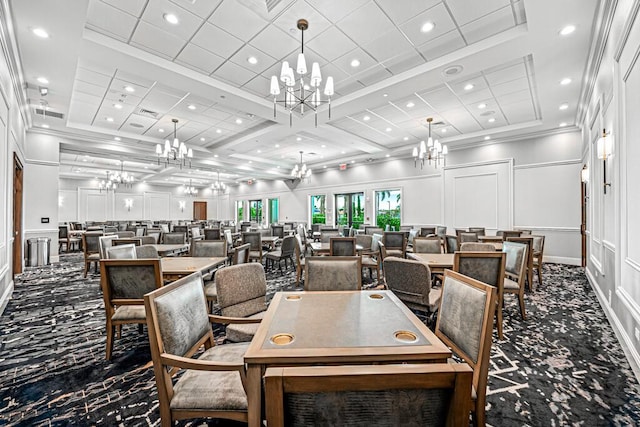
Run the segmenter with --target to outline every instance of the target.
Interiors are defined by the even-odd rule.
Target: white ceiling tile
[[[427,60],[433,60],[462,48],[466,46],[466,45],[458,30],[453,30],[433,40],[423,44],[417,47],[417,50],[424,55]]]
[[[529,79],[526,77],[513,80],[501,84],[493,85],[491,89],[495,97],[499,97],[511,93],[523,90],[529,90]]]
[[[191,42],[219,56],[228,57],[239,49],[244,44],[240,39],[209,23],[205,23],[194,36]]]
[[[453,92],[460,97],[464,96],[469,93],[479,91],[488,87],[488,85],[482,73],[478,73],[473,75],[467,76],[458,80],[449,82],[448,84]],[[465,90],[465,86],[468,84],[472,84],[473,88],[469,90]]]
[[[461,27],[461,31],[468,44],[474,43],[513,27],[515,24],[511,7],[507,6]]]
[[[201,0],[197,1],[191,0],[169,0],[172,2],[184,9],[185,9],[198,16],[206,19],[218,6],[223,0]]]
[[[476,119],[466,110],[462,108],[457,108],[441,112],[441,116],[444,121],[454,127],[460,132],[465,133],[481,131],[482,127],[478,123]]]
[[[422,56],[415,52],[415,49],[410,52],[406,52],[383,62],[384,66],[395,75],[403,72],[425,63],[425,61]]]
[[[137,23],[137,19],[131,15],[99,1],[94,1],[89,4],[87,15],[87,26],[99,32],[119,39],[123,41],[128,41]]]
[[[109,85],[111,81],[112,76],[93,71],[85,68],[78,67],[76,73],[76,80],[82,81],[96,85],[105,87]]]
[[[120,128],[120,130],[127,132],[135,133],[140,135],[146,132],[146,130],[155,124],[156,120],[151,118],[139,115],[131,115],[125,121]]]
[[[487,80],[492,87],[496,85],[527,77],[526,69],[523,62],[519,61],[518,63],[511,65],[505,66],[494,71],[488,72],[484,74]]]
[[[400,26],[400,28],[414,45],[418,46],[435,39],[447,33],[456,28],[456,26],[445,6],[441,3],[421,13]],[[420,30],[426,21],[434,22],[435,26],[431,31],[424,33]]]
[[[328,76],[333,77],[336,90],[338,90],[339,83],[349,78],[349,75],[343,71],[338,67],[332,63],[327,63],[321,62],[320,64],[321,74],[323,79],[323,83],[325,83]]]
[[[207,74],[211,73],[224,62],[224,58],[218,56],[196,45],[189,43],[180,53],[176,59],[175,62],[186,66]]]
[[[185,42],[179,38],[158,28],[144,22],[140,22],[131,40],[131,44],[141,48],[158,54],[164,57],[172,59],[179,53],[180,49],[184,46]]]
[[[87,105],[97,106],[102,102],[102,97],[81,92],[77,91],[73,91],[72,97],[74,102],[79,102],[83,103]]]
[[[300,49],[300,41],[292,36],[288,33],[273,25],[269,25],[254,38],[251,40],[250,45],[279,60],[289,55],[294,51],[298,52]]]
[[[345,72],[354,76],[363,73],[370,68],[377,64],[374,58],[373,58],[360,48],[356,48],[337,59],[332,63]],[[350,63],[354,60],[358,60],[361,64],[357,67],[352,67]]]
[[[381,65],[374,65],[374,66],[356,75],[355,78],[366,86],[374,84],[392,76],[392,74]]]
[[[106,92],[106,88],[100,85],[96,85],[89,83],[81,81],[76,81],[74,85],[74,91],[87,94],[94,96],[98,96],[102,98]]]
[[[400,1],[396,0],[378,0],[377,2],[384,11],[391,19],[395,23],[399,25],[441,2],[441,0],[404,0]]]
[[[304,31],[304,36],[305,44],[321,34],[333,24],[316,10],[312,8],[304,1],[296,1],[282,14],[272,23],[282,30],[289,33],[297,39],[300,44],[302,33],[297,27],[297,21],[302,18],[308,20],[308,29]]]
[[[183,40],[189,40],[203,23],[203,19],[167,0],[155,0],[149,2],[142,16],[142,20],[175,36]],[[178,19],[179,23],[176,25],[168,23],[163,17],[168,13],[175,15]]]
[[[386,105],[372,110],[373,114],[392,122],[398,122],[406,121],[408,117],[402,110],[392,105]],[[368,113],[363,113],[356,116],[361,118]],[[366,121],[362,123],[367,123]]]
[[[447,0],[447,4],[453,15],[456,21],[459,25],[463,25],[480,18],[496,10],[509,5],[509,0],[488,0],[478,1],[458,0]]]
[[[341,0],[306,0],[307,3],[317,10],[328,19],[335,23],[371,0],[351,0],[347,1]]]
[[[102,0],[103,2],[115,7],[137,17],[140,16],[148,0]],[[92,0],[93,3],[97,0]]]
[[[212,77],[222,79],[238,87],[239,87],[245,84],[256,76],[256,73],[254,73],[245,68],[239,66],[234,63],[227,61],[215,71],[212,75]]]
[[[258,75],[253,79],[245,84],[243,87],[244,88],[259,96],[267,96],[268,94],[271,99],[271,96],[269,95],[270,85],[270,80],[264,76]]]
[[[305,44],[329,61],[332,61],[348,52],[353,50],[358,47],[358,46],[341,31],[335,27],[331,27],[315,38]]]
[[[461,106],[460,102],[456,98],[451,96],[451,92],[448,88],[445,87],[425,92],[419,94],[425,101],[437,111],[449,110]]]
[[[372,55],[378,62],[383,62],[406,52],[415,53],[413,46],[407,40],[402,33],[395,29],[392,30],[377,37],[363,46],[363,49]]]
[[[363,45],[368,41],[374,39],[383,33],[391,31],[394,27],[392,23],[376,4],[371,2],[346,17],[337,23],[338,27],[353,40],[358,44]]]
[[[505,106],[523,101],[527,101],[527,100],[531,102],[531,93],[528,88],[520,91],[511,93],[497,97],[497,101],[501,106]]]
[[[229,60],[242,67],[245,68],[254,73],[261,74],[276,63],[276,60],[272,57],[250,45],[245,45],[237,51]],[[257,60],[257,64],[250,64],[247,59],[253,57]]]
[[[492,92],[486,87],[482,89],[475,89],[470,91],[459,96],[462,102],[466,105],[478,103],[482,101],[492,97]]]
[[[513,124],[528,121],[535,120],[535,112],[532,105],[531,101],[523,101],[516,104],[512,104],[504,108],[504,113],[509,123]]]
[[[240,3],[233,1],[227,1],[221,3],[208,21],[221,28],[246,42],[248,41],[261,31],[268,23],[262,18]]]
[[[157,112],[161,114],[164,114],[175,106],[179,101],[182,97],[170,95],[158,90],[153,90],[141,101],[140,105],[142,108]]]

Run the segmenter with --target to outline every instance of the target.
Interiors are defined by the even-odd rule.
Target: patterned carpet
[[[139,334],[135,326],[124,327],[122,338],[115,341],[113,361],[104,361],[104,311],[98,275],[94,274],[83,280],[81,258],[78,254],[61,255],[61,262],[49,267],[27,269],[16,281],[14,296],[0,319],[0,425],[22,426],[105,425],[138,426],[159,425],[158,405],[146,333]],[[499,342],[494,334],[489,385],[487,419],[492,426],[625,425],[640,425],[640,388],[581,268],[549,264],[544,269],[544,286],[534,293],[526,295],[527,322],[520,319],[516,299],[508,296],[505,312],[505,340]],[[295,273],[280,274],[268,273],[269,292],[295,289]],[[216,426],[239,425],[235,423],[197,420],[181,422],[181,426],[211,425]]]

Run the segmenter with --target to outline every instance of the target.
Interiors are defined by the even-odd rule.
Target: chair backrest
[[[141,238],[137,238],[135,237],[133,238],[128,238],[120,239],[122,238],[113,239],[111,242],[112,246],[116,246],[132,244],[137,246],[141,245]]]
[[[413,242],[413,249],[414,253],[442,253],[442,241],[440,237],[416,237]]]
[[[203,236],[199,227],[190,227],[190,232],[192,240],[193,239],[202,239],[203,237]]]
[[[458,237],[459,245],[466,242],[478,242],[478,235],[474,232],[460,232],[459,234],[458,232]]]
[[[193,257],[227,257],[227,245],[225,241],[218,240],[214,241],[206,240],[192,240],[190,250],[190,255]]]
[[[83,244],[83,249],[85,256],[91,254],[100,253],[99,237],[103,236],[103,231],[89,231],[82,234]]]
[[[377,253],[379,252],[379,244],[382,243],[383,234],[381,234],[375,233],[371,235],[372,236],[371,247],[371,251]]]
[[[175,233],[182,233],[186,235],[188,232],[188,226],[184,225],[174,225],[172,231]]]
[[[489,252],[496,252],[495,246],[491,243],[467,242],[463,242],[460,246],[460,251],[482,252],[482,251]]]
[[[162,286],[163,280],[160,259],[108,259],[100,262],[101,276],[101,284],[105,301],[105,306],[122,305],[141,305],[143,302],[143,296],[148,293]]]
[[[502,236],[504,241],[505,241],[510,238],[515,237],[520,237],[521,235],[521,231],[515,230],[500,230],[496,232],[496,235],[501,236]]]
[[[356,234],[355,239],[356,245],[358,245],[362,246],[363,250],[368,252],[372,251],[372,245],[373,237],[374,236],[365,234],[359,233],[361,234]]]
[[[112,244],[113,240],[117,239],[117,236],[113,235],[109,235],[111,236],[100,236],[99,239],[100,258],[103,259],[107,258],[107,250],[113,246]]]
[[[186,243],[186,231],[184,232],[178,232],[164,233],[163,236],[163,243],[166,244],[182,244]],[[180,226],[175,226],[178,227]]]
[[[311,225],[311,228],[312,232],[318,232],[320,231],[320,227],[324,224],[315,223]]]
[[[545,236],[543,235],[525,235],[524,233],[520,236],[525,237],[532,237],[533,239],[533,255],[536,256],[542,256],[544,252],[544,248]]]
[[[418,310],[426,312],[430,312],[429,295],[431,288],[431,272],[427,264],[422,262],[394,257],[387,257],[383,263],[386,285],[393,293],[409,307]]]
[[[268,368],[265,373],[266,416],[268,427],[297,427],[317,425],[351,425],[366,426],[370,425],[401,426],[405,425],[467,427],[472,406],[470,397],[473,373],[470,367],[464,363],[352,366],[324,366]]]
[[[140,246],[141,245],[150,245],[157,244],[157,241],[155,237],[153,236],[152,236],[147,235],[139,237]]]
[[[67,239],[69,230],[69,227],[66,225],[61,225],[63,226],[59,226],[59,239]]]
[[[473,369],[473,384],[480,400],[485,401],[492,336],[493,318],[495,311],[497,294],[496,288],[461,274],[449,270],[445,270],[442,288],[442,295],[435,330],[437,336]]]
[[[474,232],[479,236],[485,236],[485,227],[469,227],[469,232]]]
[[[262,234],[259,232],[242,232],[242,243],[249,243],[251,246],[250,251],[262,251]]]
[[[357,256],[334,256],[332,257],[320,256],[305,257],[305,268],[306,270],[304,287],[306,291],[356,290],[361,290],[361,285],[362,270],[361,263],[361,257]]]
[[[142,226],[139,226],[135,228],[135,233],[136,237],[141,237],[145,235],[146,233],[146,227]]]
[[[112,246],[106,250],[106,259],[137,259],[136,245],[132,244],[123,244],[125,245]]]
[[[293,256],[295,248],[295,247],[298,243],[298,242],[295,235],[285,236],[282,242],[281,249],[281,255],[284,257]]]
[[[139,259],[144,258],[160,258],[158,252],[154,246],[152,245],[142,245],[140,246],[136,246],[135,249],[136,253],[136,257]]]
[[[125,238],[134,238],[135,236],[135,232],[131,231],[118,231],[116,234],[117,237],[122,239]]]
[[[321,243],[330,243],[330,238],[340,237],[340,232],[336,230],[324,231],[325,230],[321,231],[321,235],[320,239]]]
[[[243,264],[249,262],[250,248],[250,244],[247,243],[236,247],[233,253],[232,258],[232,265]]]
[[[284,238],[284,226],[282,225],[272,225],[271,228],[271,234],[280,238]]]
[[[505,265],[505,254],[502,252],[461,252],[459,251],[454,254],[454,263],[453,270],[494,287],[498,289],[498,296],[503,288]]]
[[[527,254],[528,249],[526,244],[508,241],[503,243],[502,252],[506,253],[505,264],[505,275],[517,280],[521,288],[524,286],[524,276],[526,272],[526,263],[528,259]]]
[[[382,241],[385,246],[387,251],[392,250],[406,250],[407,241],[406,234],[403,232],[385,231],[383,235]]]
[[[240,224],[240,232],[244,233],[245,232],[249,232],[251,228],[251,224],[249,223],[242,223],[244,224]]]
[[[159,224],[159,227],[163,233],[167,233],[170,232],[169,224],[163,223]]]
[[[227,243],[228,247],[232,247],[233,245],[233,238],[232,233],[230,229],[225,229],[223,232],[224,237]]]
[[[151,230],[147,229],[147,236],[144,236],[149,238],[149,237],[154,239],[154,243],[150,243],[152,244],[156,244],[160,243],[161,239],[162,232],[159,230]]]
[[[533,259],[534,247],[533,249],[534,238],[531,236],[527,236],[525,237],[509,237],[505,240],[508,242],[514,242],[521,243],[527,245],[527,263],[526,261],[527,268],[532,268],[533,264]]]
[[[332,237],[330,240],[330,256],[356,256],[356,239],[352,237]]]
[[[447,228],[446,226],[436,226],[436,235],[441,236],[439,237],[444,237],[446,236]]]
[[[220,229],[216,228],[205,228],[204,230],[204,234],[205,240],[221,240],[221,234]]]
[[[263,266],[259,263],[247,263],[245,264],[234,265],[220,269],[216,273],[217,300],[223,316],[236,317],[246,317],[266,310],[266,277]]]
[[[532,235],[532,230],[528,229],[517,229],[518,232],[519,230],[521,234],[519,235]]]
[[[436,227],[421,227],[420,230],[420,237],[425,237],[434,234],[436,234]]]
[[[446,248],[446,252],[449,253],[455,253],[458,249],[458,241],[457,236],[447,235],[445,237]]]
[[[379,227],[371,226],[366,226],[364,227],[365,231],[365,234],[371,234],[369,235],[377,234],[381,234],[381,236],[384,232],[384,229]]]

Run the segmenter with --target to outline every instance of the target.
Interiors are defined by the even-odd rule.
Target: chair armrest
[[[239,324],[243,324],[260,323],[262,319],[256,318],[246,318],[228,317],[216,315],[209,315],[209,319],[211,323],[229,324],[234,323]]]
[[[166,353],[162,353],[160,357],[163,365],[168,365],[174,367],[185,369],[189,369],[205,371],[244,371],[244,364],[240,364],[228,362],[216,362],[208,360],[201,360],[178,356]]]

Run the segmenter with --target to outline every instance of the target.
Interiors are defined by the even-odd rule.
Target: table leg
[[[262,381],[262,367],[259,365],[253,365],[249,364],[247,368],[247,378],[246,391],[248,403],[248,427],[260,427],[262,424],[262,397],[261,393]]]

